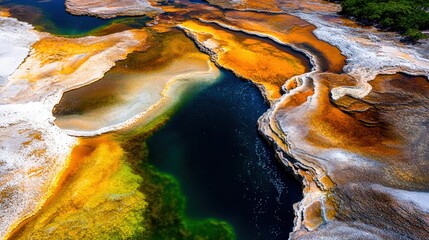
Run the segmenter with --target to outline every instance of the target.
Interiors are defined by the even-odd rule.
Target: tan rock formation
[[[160,8],[154,7],[146,0],[97,0],[93,1],[79,0],[66,0],[65,3],[67,11],[75,15],[87,15],[94,16],[102,18],[113,18],[119,16],[131,16],[154,15],[158,14],[162,11]]]

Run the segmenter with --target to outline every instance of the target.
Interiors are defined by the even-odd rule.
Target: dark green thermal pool
[[[257,128],[257,120],[268,108],[258,89],[253,84],[237,79],[231,72],[223,71],[223,74],[219,82],[203,90],[185,103],[161,129],[155,132],[148,141],[149,153],[149,162],[162,172],[169,174],[177,179],[186,198],[186,215],[193,219],[214,218],[224,220],[232,225],[239,239],[287,239],[289,233],[292,229],[294,216],[292,204],[300,200],[301,196],[301,188],[299,182],[293,178],[275,158],[273,151],[259,134]]]

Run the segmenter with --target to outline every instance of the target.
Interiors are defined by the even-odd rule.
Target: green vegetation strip
[[[384,30],[392,31],[396,31],[402,34],[410,41],[415,41],[429,37],[421,31],[429,29],[429,0],[340,0],[342,7],[341,13],[346,16],[355,18],[364,25],[374,25]]]

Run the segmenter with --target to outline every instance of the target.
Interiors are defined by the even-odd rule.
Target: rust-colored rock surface
[[[429,177],[426,173],[429,169],[428,129],[429,109],[429,83],[427,78],[419,76],[415,77],[403,74],[387,75],[380,75],[370,83],[372,90],[367,96],[361,99],[345,96],[337,100],[330,99],[330,90],[338,85],[352,86],[357,83],[349,76],[324,73],[306,78],[304,84],[283,98],[261,121],[261,127],[270,139],[282,142],[283,150],[298,161],[289,160],[289,164],[303,177],[306,186],[304,200],[300,202],[296,230],[291,236],[298,239],[312,239],[320,237],[328,237],[334,239],[343,239],[351,236],[355,239],[401,239],[405,237],[415,239],[424,239],[429,233],[428,195]],[[331,212],[328,216],[328,208]]]
[[[271,14],[260,12],[249,12],[227,11],[221,16],[212,13],[201,16],[202,21],[215,23],[225,28],[243,32],[264,37],[269,38],[281,44],[292,46],[296,49],[305,53],[309,58],[313,58],[315,66],[319,71],[328,71],[337,73],[341,73],[345,64],[345,58],[337,48],[327,43],[316,38],[313,33],[316,27],[297,17],[286,14]]]
[[[213,60],[223,67],[232,70],[238,75],[255,83],[260,87],[267,100],[272,101],[276,100],[282,95],[281,88],[286,80],[296,75],[302,74],[309,70],[309,67],[304,56],[295,56],[293,51],[269,41],[241,33],[228,30],[215,25],[207,24],[195,21],[186,21],[180,25],[198,44],[202,49],[211,55]]]
[[[295,10],[308,11],[312,11],[335,12],[340,9],[338,5],[330,3],[326,1],[320,0],[308,0],[304,1],[296,0],[269,0],[265,1],[251,0],[208,0],[209,3],[226,9],[246,10],[250,10],[264,12],[273,12],[271,13],[286,12]]]

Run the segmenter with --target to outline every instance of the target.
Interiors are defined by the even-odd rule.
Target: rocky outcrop
[[[351,95],[360,98],[365,97],[371,90],[371,86],[367,83],[372,80],[379,74],[394,74],[398,72],[404,72],[413,75],[420,75],[429,76],[429,61],[427,57],[427,49],[418,45],[405,45],[399,42],[399,38],[397,34],[379,32],[374,29],[363,29],[355,26],[349,27],[344,25],[332,16],[323,13],[319,14],[311,14],[299,12],[293,13],[318,27],[314,32],[318,38],[338,47],[347,58],[347,63],[344,68],[344,72],[352,76],[358,82],[358,86],[353,88],[339,86],[331,91],[333,99],[337,99],[345,95]]]
[[[85,15],[94,16],[102,18],[113,18],[119,16],[133,16],[152,15],[156,15],[162,12],[160,8],[152,6],[149,1],[145,0],[98,0],[94,1],[78,0],[66,0],[65,2],[66,10],[72,14],[77,15]]]

